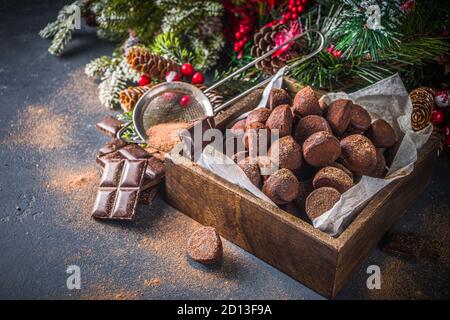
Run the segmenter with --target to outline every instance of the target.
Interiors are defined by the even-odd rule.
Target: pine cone
[[[205,94],[211,103],[214,109],[215,109],[224,103],[224,99],[222,95],[220,95],[217,91],[213,90],[212,90],[206,93]],[[206,86],[202,84],[194,85],[197,87],[201,90],[203,91],[207,88]]]
[[[414,90],[410,93],[410,97],[412,102],[413,108],[411,115],[411,121],[412,127],[414,131],[419,131],[427,127],[430,122],[432,112],[434,108],[434,89],[426,87],[421,87]]]
[[[135,70],[139,72],[147,75],[151,77],[155,77],[159,79],[164,79],[167,72],[172,71],[176,71],[178,67],[176,63],[172,60],[155,54],[150,53],[147,49],[140,47],[132,47],[127,56],[127,61],[130,67]]]
[[[282,25],[278,24],[273,26],[266,26],[262,27],[259,31],[255,33],[254,38],[254,44],[251,50],[251,55],[256,58],[260,56],[269,51],[275,47],[275,38],[278,33],[282,30]],[[286,56],[282,54],[275,57],[269,57],[263,60],[256,64],[256,67],[261,70],[265,73],[270,75],[274,74],[282,67],[286,64]]]
[[[147,86],[128,87],[128,88],[121,91],[120,90],[119,97],[120,104],[122,108],[125,112],[127,112],[132,111],[140,97],[149,90],[151,86],[149,85],[145,85]]]

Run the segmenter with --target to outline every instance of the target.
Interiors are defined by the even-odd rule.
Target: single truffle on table
[[[311,221],[317,218],[332,208],[340,199],[341,195],[336,189],[329,187],[322,187],[315,190],[309,194],[306,200],[306,212]]]
[[[275,203],[279,205],[288,203],[296,199],[298,195],[299,189],[299,184],[297,179],[291,171],[287,169],[280,169],[273,174],[265,181],[262,189],[265,194]]]
[[[347,129],[350,123],[351,117],[351,110],[352,102],[349,100],[343,99],[339,99],[330,104],[327,110],[326,118],[333,131],[337,135],[342,135]]]
[[[264,124],[256,122],[252,122],[249,126],[246,127],[246,131],[242,139],[245,147],[249,152],[249,156],[255,157],[258,155],[259,149],[264,143],[264,138],[267,145],[267,149],[269,147],[271,140],[271,136],[270,131]]]
[[[252,183],[254,185],[259,188],[261,188],[262,184],[262,178],[258,164],[256,158],[252,158],[248,157],[238,162],[238,165],[243,171]]]
[[[342,170],[338,168],[331,166],[327,166],[329,167],[325,167],[318,171],[313,180],[313,186],[315,189],[323,187],[331,187],[337,190],[341,193],[345,192],[353,186],[353,179],[346,173]]]
[[[372,142],[366,137],[362,135],[358,134],[354,134],[342,139],[340,143],[342,152],[340,158],[341,163],[354,173],[358,175],[370,175],[375,168],[377,162],[377,158],[376,149]]]
[[[293,171],[301,166],[302,162],[302,153],[301,146],[296,142],[292,136],[285,136],[273,142],[268,152],[268,154],[272,162],[276,164],[281,168],[286,168]]]
[[[311,87],[307,86],[299,91],[296,95],[294,99],[293,106],[295,108],[295,112],[301,116],[305,117],[309,115],[322,115],[322,110],[320,107],[319,102],[316,96],[314,91]]]
[[[374,169],[369,175],[369,176],[374,177],[381,178],[383,177],[386,170],[386,162],[383,152],[384,154],[384,149],[376,149],[377,155],[377,161],[376,165]]]
[[[322,167],[330,165],[336,161],[341,153],[341,147],[338,139],[330,133],[326,131],[320,131],[313,134],[307,138],[303,145],[303,155],[306,162],[312,166],[317,167]]]
[[[266,126],[271,130],[279,130],[279,137],[283,137],[291,134],[292,127],[293,121],[293,117],[289,105],[280,105],[274,109],[268,118],[266,122]]]
[[[286,90],[277,88],[275,88],[271,90],[268,101],[269,109],[272,110],[281,105],[288,104],[286,105],[291,105],[292,103],[292,99],[290,95]]]
[[[297,124],[294,135],[295,139],[298,143],[303,144],[308,137],[317,132],[322,131],[326,131],[332,133],[331,129],[326,119],[320,116],[315,115],[311,115],[300,119]]]
[[[369,113],[361,106],[356,104],[352,104],[350,110],[351,108],[350,124],[346,131],[348,131],[352,133],[362,133],[368,129],[370,127],[371,123],[371,118]]]
[[[377,148],[388,148],[392,146],[396,143],[396,135],[394,130],[389,123],[382,119],[376,119],[367,130],[366,135],[373,143]]]
[[[192,234],[188,241],[188,246],[187,251],[190,258],[197,262],[204,264],[213,264],[218,262],[222,260],[223,254],[223,249],[222,242],[219,235],[213,227],[201,227]]]
[[[272,112],[268,109],[264,108],[260,108],[254,110],[249,113],[246,119],[245,125],[247,126],[253,122],[265,123],[269,117],[271,113]]]

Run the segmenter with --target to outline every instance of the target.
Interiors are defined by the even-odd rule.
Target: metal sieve
[[[207,88],[202,91],[194,85],[184,82],[165,82],[153,87],[144,94],[137,102],[133,112],[133,120],[125,124],[117,134],[118,139],[126,140],[122,136],[123,132],[133,123],[137,133],[142,140],[126,141],[134,143],[147,143],[148,139],[148,130],[154,126],[165,123],[190,122],[197,120],[205,116],[213,116],[218,112],[231,105],[254,90],[263,86],[269,83],[273,77],[273,75],[218,106],[214,107],[205,94],[218,87],[227,81],[263,60],[267,58],[288,44],[313,33],[318,35],[320,41],[318,46],[314,51],[291,63],[285,67],[286,71],[300,64],[316,55],[323,49],[324,43],[324,38],[322,34],[315,30],[308,30],[276,47]]]

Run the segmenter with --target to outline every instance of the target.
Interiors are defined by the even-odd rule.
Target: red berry
[[[139,86],[144,86],[151,83],[151,78],[148,76],[144,74],[142,75],[141,75],[138,82]]]
[[[286,21],[283,17],[280,21],[280,24],[285,24],[286,22]]]
[[[305,5],[310,1],[308,0],[302,0],[302,3]]]
[[[292,16],[292,20],[296,20],[298,18],[298,14],[297,13],[293,13]]]
[[[183,96],[182,96],[179,102],[180,105],[184,108],[188,107],[190,103],[191,99],[189,95],[185,95]]]
[[[284,19],[289,20],[290,20],[291,16],[291,14],[292,13],[288,12],[284,15]]]
[[[235,37],[238,41],[241,37],[242,39],[242,33],[239,31],[238,30],[235,34]]]
[[[434,109],[432,113],[431,120],[433,124],[438,125],[444,122],[445,118],[445,114],[443,110],[439,109]]]
[[[327,49],[327,51],[331,54],[333,54],[334,48],[333,44],[332,46],[331,44]]]
[[[168,71],[165,76],[166,81],[168,82],[175,81],[179,81],[180,79],[181,78],[179,73],[174,71]]]
[[[297,12],[299,13],[303,13],[305,11],[305,7],[301,5],[300,4],[297,8]]]
[[[191,80],[192,84],[203,84],[205,79],[204,80],[204,75],[200,72],[195,72],[194,75],[193,75]]]
[[[182,65],[180,69],[181,72],[184,76],[189,77],[194,73],[194,69],[192,65],[190,63],[186,63]]]
[[[292,7],[292,9],[290,11],[293,13],[297,12],[298,8],[297,10],[297,7]]]

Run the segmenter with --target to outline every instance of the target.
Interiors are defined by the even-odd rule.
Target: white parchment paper
[[[412,105],[407,91],[398,75],[394,75],[375,84],[353,93],[347,94],[342,92],[325,94],[322,99],[328,104],[335,100],[342,98],[348,99],[364,107],[370,114],[373,121],[379,118],[383,118],[393,126],[401,143],[396,155],[385,179],[363,176],[360,182],[343,194],[339,202],[331,209],[317,218],[313,222],[313,226],[333,236],[338,236],[374,195],[390,183],[411,173],[417,158],[417,151],[428,139],[432,132],[432,124],[418,132],[413,131],[410,122],[412,109]],[[207,146],[198,160],[198,164],[227,180],[242,187],[258,197],[276,206],[263,192],[253,185],[242,170],[229,158],[211,146]],[[265,107],[270,89],[281,87],[281,72],[268,86],[264,93],[259,107]]]

